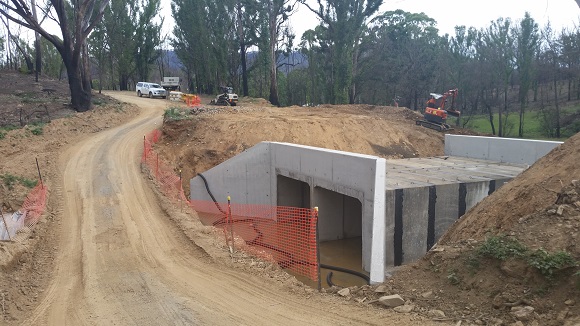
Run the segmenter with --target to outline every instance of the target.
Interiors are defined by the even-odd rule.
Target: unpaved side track
[[[163,111],[168,101],[137,98],[133,93],[110,93],[110,95],[122,101],[136,104],[142,108],[140,115],[123,126],[98,133],[70,147],[60,159],[60,186],[53,190],[52,195],[62,198],[59,209],[62,225],[54,275],[39,305],[23,324],[28,325],[359,325],[363,324],[398,325],[430,325],[424,320],[416,321],[410,316],[342,303],[338,300],[327,300],[316,295],[309,298],[289,293],[273,283],[238,270],[229,270],[207,258],[207,254],[186,238],[161,209],[153,192],[141,174],[139,162],[144,135],[160,124]]]

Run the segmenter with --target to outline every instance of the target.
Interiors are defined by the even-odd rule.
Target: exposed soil
[[[489,235],[503,234],[507,239],[516,239],[531,251],[541,247],[551,253],[565,250],[574,260],[579,261],[578,234],[580,227],[580,184],[571,182],[580,178],[580,133],[469,211],[421,261],[400,268],[386,284],[350,288],[349,294],[338,295],[335,287],[318,294],[275,266],[241,253],[231,256],[223,246],[222,235],[198,222],[195,213],[183,212],[161,196],[139,170],[138,159],[143,134],[162,124],[161,116],[166,106],[181,106],[174,116],[188,119],[164,119],[162,140],[156,148],[161,155],[183,172],[184,181],[262,141],[280,141],[369,154],[389,158],[420,157],[443,154],[443,134],[414,124],[418,113],[402,108],[363,106],[337,106],[273,108],[263,101],[242,98],[240,107],[191,109],[162,100],[139,99],[132,93],[110,93],[121,101],[102,96],[96,97],[95,110],[80,114],[68,109],[67,85],[46,79],[35,85],[32,76],[0,72],[0,80],[11,80],[15,90],[0,95],[0,111],[7,124],[20,124],[20,107],[32,111],[40,101],[47,107],[48,115],[28,115],[46,122],[39,135],[29,120],[24,128],[5,132],[0,142],[0,173],[35,180],[37,173],[34,157],[38,158],[44,181],[50,189],[47,215],[28,239],[20,243],[0,242],[0,324],[135,324],[146,325],[173,324],[319,324],[460,325],[580,325],[580,277],[576,266],[557,269],[549,280],[523,259],[513,258],[501,261],[474,254]],[[29,190],[19,182],[9,186],[2,182],[0,188],[3,210],[17,209]],[[375,299],[388,294],[400,294],[410,312],[382,308]],[[511,310],[531,306],[534,312],[513,314]],[[15,94],[17,89],[25,93],[35,91],[23,99]],[[42,88],[58,90],[48,98]],[[473,134],[467,129],[455,133]]]

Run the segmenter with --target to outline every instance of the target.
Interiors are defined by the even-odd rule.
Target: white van
[[[150,97],[148,98],[161,97],[165,99],[167,96],[167,91],[158,84],[154,83],[144,82],[138,82],[136,86],[136,91],[138,96],[140,97],[143,95]]]

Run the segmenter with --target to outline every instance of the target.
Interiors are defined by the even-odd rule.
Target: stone
[[[429,292],[425,292],[420,295],[424,298],[428,298],[432,297],[433,293],[432,291],[427,291]]]
[[[345,297],[350,295],[350,290],[349,288],[345,288],[339,291],[338,292],[339,295]]]
[[[563,205],[559,205],[561,206],[558,206],[556,213],[557,215],[562,216],[564,211],[565,206]]]
[[[405,304],[405,305],[395,307],[393,310],[399,313],[409,313],[413,311],[415,307],[414,305],[409,305]]]
[[[571,182],[572,186],[577,187],[579,187],[580,185],[580,180],[572,180]]]
[[[569,313],[569,308],[565,308],[558,314],[557,319],[559,321],[564,321],[567,317]]]
[[[440,310],[429,310],[428,313],[429,316],[436,318],[445,318],[446,316],[444,312]]]
[[[399,306],[404,305],[405,302],[400,295],[396,294],[395,295],[383,296],[378,299],[380,303],[388,307],[394,308],[395,307]]]
[[[567,300],[563,303],[568,306],[573,306],[575,305],[575,301],[571,299]]]
[[[376,293],[384,293],[388,292],[388,290],[386,286],[384,285],[380,285],[373,291]]]
[[[504,323],[502,319],[496,318],[492,318],[489,320],[491,325],[495,326],[499,326],[504,325]]]
[[[517,321],[511,324],[509,325],[512,326],[525,326],[521,321]]]
[[[551,209],[547,211],[547,213],[552,215],[556,214],[557,210],[556,212],[556,209]]]
[[[515,307],[512,307],[511,310],[510,314],[520,321],[527,321],[531,319],[532,319],[532,314],[534,310],[534,308],[530,306],[519,306]]]

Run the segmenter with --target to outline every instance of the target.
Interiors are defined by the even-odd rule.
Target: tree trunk
[[[69,85],[71,93],[71,104],[74,109],[79,112],[83,112],[88,111],[91,107],[91,91],[89,87],[87,92],[87,90],[83,88],[84,84],[83,79],[83,74],[82,69],[80,65],[80,59],[77,63],[73,60],[63,58],[63,60],[67,70],[67,74],[69,81]]]
[[[560,138],[561,136],[560,116],[560,110],[558,100],[558,93],[557,80],[558,79],[554,78],[554,97],[556,112],[555,116],[556,132],[556,138]]]
[[[277,32],[277,27],[276,14],[271,1],[268,1],[269,25],[269,47],[270,69],[270,87],[269,100],[271,104],[276,106],[280,106],[278,95],[277,80],[277,64],[276,55],[275,51],[278,33]]]
[[[247,72],[246,51],[246,47],[244,35],[243,17],[241,1],[239,0],[237,2],[238,33],[240,48],[240,55],[242,75],[242,92],[243,96],[249,96],[248,79]]]
[[[35,48],[35,81],[38,82],[38,77],[40,73],[41,75],[42,64],[42,60],[41,49],[40,40],[41,40],[39,32],[35,32],[35,40],[34,44]],[[31,0],[31,8],[33,16],[36,21],[38,21],[37,14],[36,6],[36,2],[35,0]]]

